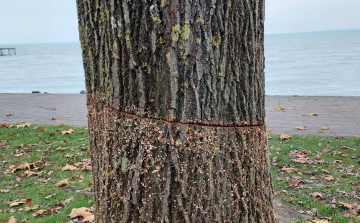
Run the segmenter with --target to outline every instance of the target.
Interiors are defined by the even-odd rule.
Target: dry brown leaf
[[[28,170],[27,170],[21,174],[21,177],[25,177],[36,176],[41,176],[43,172],[44,171],[39,172],[35,172]]]
[[[61,131],[62,135],[67,134],[73,134],[71,133],[76,132],[72,129],[68,129],[70,130],[65,130]]]
[[[35,169],[39,169],[37,168],[36,167],[37,164],[45,163],[45,162],[44,158],[41,158],[40,160],[33,163],[24,163],[19,166],[15,168],[11,168],[11,171],[9,172],[13,173],[17,171],[17,170],[28,169],[28,170]]]
[[[78,162],[74,163],[74,166],[78,167],[83,163],[81,162]]]
[[[49,199],[57,195],[56,194],[56,193],[49,195],[43,198],[48,199]]]
[[[12,173],[16,172],[17,170],[21,170],[26,169],[30,170],[31,168],[29,163],[24,163],[22,164],[17,167],[12,169],[11,172]]]
[[[303,116],[306,116],[310,117],[313,116],[318,116],[318,114],[316,113],[309,113]]]
[[[83,222],[93,222],[95,218],[94,219],[94,215],[88,215],[90,216],[86,216],[83,220]]]
[[[280,139],[283,140],[291,138],[293,136],[291,136],[287,134],[282,134],[281,136],[280,134]]]
[[[52,208],[49,207],[49,208],[45,210],[43,209],[38,211],[31,215],[35,217],[41,216],[44,216],[50,213],[58,213],[59,211],[62,207],[58,207]]]
[[[321,130],[328,130],[330,128],[326,127],[321,127]]]
[[[25,211],[35,210],[39,208],[39,205],[35,205],[32,207],[25,207]]]
[[[1,128],[8,128],[8,126],[6,122],[5,123],[1,123]]]
[[[310,195],[314,198],[318,198],[316,197],[320,198],[323,198],[323,195],[321,193],[317,192],[314,192]]]
[[[14,157],[17,158],[20,156],[24,155],[25,154],[27,153],[18,153],[20,154],[15,154]]]
[[[69,185],[68,179],[65,179],[60,181],[53,186],[57,187],[61,187],[67,185]]]
[[[66,164],[66,166],[62,168],[62,171],[71,170],[71,171],[75,170],[79,169],[78,168],[72,165],[70,165]]]
[[[11,190],[7,189],[0,189],[0,192],[3,193],[7,193]]]
[[[358,205],[354,204],[351,204],[343,202],[337,202],[339,205],[345,208],[351,209],[355,209],[359,206]]]
[[[295,127],[295,129],[300,130],[306,130],[307,129],[305,125],[301,125],[303,126],[299,126]]]
[[[293,178],[289,184],[290,187],[298,187],[300,182],[299,180],[294,179]]]
[[[293,172],[294,168],[282,168],[281,170],[286,172],[289,173]]]
[[[31,203],[31,199],[17,199],[15,200],[9,201],[6,203],[10,205],[10,207],[12,207],[17,206],[21,204],[30,205]]]
[[[334,180],[334,177],[330,176],[327,176],[323,178],[327,180],[329,181]]]
[[[297,163],[303,163],[304,164],[309,163],[309,159],[308,161],[307,158],[299,158],[295,159],[290,160]]]
[[[16,125],[17,129],[21,128],[30,127],[31,125],[31,123],[27,123],[20,125]]]
[[[286,107],[284,106],[280,106],[275,109],[278,111],[286,110]]]
[[[315,223],[331,223],[327,220],[313,220],[310,222]]]
[[[73,154],[67,154],[65,155],[64,156],[64,157],[69,158],[73,157],[75,155]]]
[[[86,218],[88,216],[93,215],[89,212],[92,211],[88,208],[84,207],[80,208],[76,208],[72,209],[71,213],[67,216],[70,216],[70,218],[75,218],[79,216],[84,217],[82,218]]]
[[[49,211],[47,210],[41,209],[43,210],[40,210],[32,214],[32,216],[36,217],[41,216],[43,216],[49,213]]]
[[[92,167],[88,165],[86,166],[85,166],[80,170],[85,171],[92,171]]]
[[[59,147],[55,150],[59,150],[63,151],[68,149],[68,147]]]
[[[7,223],[17,223],[17,221],[12,215]]]

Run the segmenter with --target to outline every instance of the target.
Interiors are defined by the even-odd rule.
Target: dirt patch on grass
[[[286,206],[285,206],[283,201],[277,198],[274,199],[274,204],[275,212],[277,220],[281,223],[295,222],[301,215],[296,209]]]

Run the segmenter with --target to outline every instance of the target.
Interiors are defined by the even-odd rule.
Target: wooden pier
[[[0,48],[0,56],[11,55],[16,55],[16,48]]]

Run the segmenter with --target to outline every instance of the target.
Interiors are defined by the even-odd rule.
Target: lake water
[[[266,74],[266,95],[273,95],[346,96],[360,96],[360,30],[354,31],[338,31],[294,34],[265,35]],[[52,93],[78,93],[85,88],[80,45],[79,43],[58,43],[52,44],[7,45],[2,47],[16,47],[17,56],[0,56],[0,93],[29,93],[34,90]]]

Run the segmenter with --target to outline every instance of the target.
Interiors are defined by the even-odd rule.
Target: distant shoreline
[[[360,96],[342,96],[324,95],[269,95],[265,94],[265,97],[284,97],[305,98],[311,98],[315,97],[320,98],[324,97],[329,98],[360,98]],[[0,95],[35,95],[33,96],[40,95],[56,95],[54,96],[61,95],[69,96],[72,95],[87,95],[84,93],[85,94],[75,93],[0,93]]]

